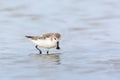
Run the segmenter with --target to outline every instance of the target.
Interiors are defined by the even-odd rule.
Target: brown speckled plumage
[[[45,33],[47,34],[43,34],[40,36],[25,36],[25,37],[35,40],[40,39],[44,39],[52,37],[50,36],[54,36],[59,39],[60,39],[61,35],[58,33]]]

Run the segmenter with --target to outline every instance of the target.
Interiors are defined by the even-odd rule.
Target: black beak
[[[57,42],[57,46],[56,49],[60,49],[59,44],[59,42]]]

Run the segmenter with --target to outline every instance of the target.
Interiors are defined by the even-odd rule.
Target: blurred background
[[[120,30],[120,0],[0,0],[0,80],[119,80],[120,78],[120,36],[119,38]],[[49,32],[57,32],[61,33],[62,37],[60,42],[61,50],[58,51],[54,49],[50,49],[50,55],[46,55],[46,50],[42,49],[44,55],[38,55],[38,51],[34,48],[34,44],[33,44],[23,36],[28,35],[40,35],[44,33],[48,33]]]

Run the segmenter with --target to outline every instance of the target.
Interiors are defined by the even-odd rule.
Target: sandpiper
[[[47,34],[43,34],[40,36],[24,36],[26,37],[30,40],[36,45],[35,47],[38,51],[39,49],[39,53],[42,54],[42,51],[37,47],[40,47],[48,49],[47,51],[47,55],[49,53],[49,49],[52,48],[56,47],[56,49],[60,49],[59,44],[60,39],[61,35],[58,33],[45,33]]]

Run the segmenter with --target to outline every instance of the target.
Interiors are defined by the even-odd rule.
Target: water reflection
[[[0,11],[4,11],[8,12],[12,11],[10,12],[14,11],[26,9],[28,7],[25,5],[21,5],[19,6],[13,7],[9,7],[0,9]]]
[[[34,55],[34,58],[38,60],[41,64],[49,64],[53,63],[54,64],[58,64],[56,65],[60,64],[60,53],[52,53],[50,54],[38,54]]]
[[[84,28],[76,27],[72,27],[67,29],[70,31],[83,31],[88,29],[90,28]]]

